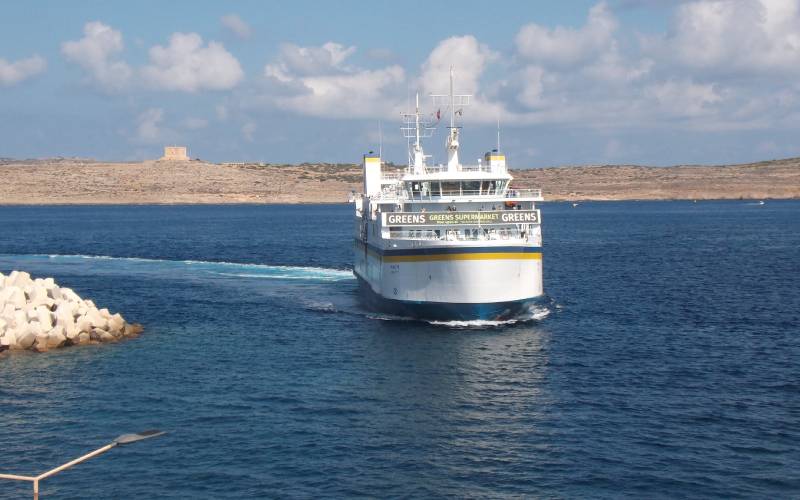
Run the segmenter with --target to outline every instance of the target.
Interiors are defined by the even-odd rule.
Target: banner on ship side
[[[540,210],[497,210],[495,211],[435,212],[386,212],[382,213],[384,226],[426,226],[449,225],[500,225],[521,223],[528,224],[538,224],[540,220]]]

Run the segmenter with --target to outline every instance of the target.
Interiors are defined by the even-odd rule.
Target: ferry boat
[[[542,199],[541,190],[515,190],[510,187],[512,177],[507,170],[505,157],[499,150],[499,130],[497,148],[490,151],[475,165],[462,165],[459,155],[461,128],[456,121],[470,101],[470,95],[454,95],[453,90],[453,71],[451,67],[449,94],[431,96],[449,113],[450,123],[446,142],[447,164],[428,165],[429,156],[423,152],[422,139],[431,137],[441,116],[441,108],[431,116],[421,114],[417,93],[415,112],[404,114],[402,130],[409,143],[408,168],[385,172],[381,157],[371,152],[363,156],[363,193],[351,197],[355,206],[354,233],[354,273],[367,306],[384,313],[426,320],[508,320],[524,315],[543,293],[541,215],[535,204]]]

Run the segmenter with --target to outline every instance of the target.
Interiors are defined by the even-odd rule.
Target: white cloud
[[[606,1],[589,8],[585,24],[573,27],[526,24],[518,31],[512,51],[495,51],[472,35],[452,36],[437,43],[410,79],[402,67],[372,60],[373,67],[361,67],[354,62],[355,47],[333,42],[307,47],[284,43],[275,59],[264,66],[265,91],[239,101],[244,108],[259,103],[305,115],[336,118],[395,118],[407,101],[408,91],[420,90],[420,95],[448,93],[450,66],[455,67],[455,93],[473,94],[472,106],[464,110],[465,122],[493,123],[498,117],[508,125],[556,124],[607,131],[667,127],[684,130],[735,130],[762,128],[798,122],[800,115],[800,84],[790,78],[771,78],[754,85],[752,76],[800,73],[800,0],[697,0],[666,5],[675,16],[670,32],[657,36],[639,35],[619,22]],[[610,154],[621,151],[610,141]],[[430,112],[430,100],[424,99],[423,106]],[[629,154],[630,147],[618,154]]]
[[[304,77],[299,81],[309,92],[294,96],[281,98],[279,106],[306,114],[324,117],[371,117],[390,113],[393,109],[393,97],[384,93],[388,89],[404,81],[404,70],[397,65],[377,70],[362,70],[351,74]]]
[[[46,63],[45,59],[35,54],[34,56],[24,59],[17,60],[16,62],[10,62],[0,57],[0,85],[10,86],[21,82],[44,71],[46,67]]]
[[[163,134],[160,125],[164,117],[164,111],[160,108],[151,108],[141,113],[137,118],[137,124],[136,137],[140,142],[149,143],[157,143],[164,142]]]
[[[355,52],[355,47],[346,47],[340,44],[332,42],[327,42],[321,46],[303,47],[292,44],[282,44],[277,62],[265,66],[265,74],[270,77],[285,81],[293,75],[305,76],[330,74],[332,72],[339,72],[348,70],[343,64],[347,58]]]
[[[617,37],[619,23],[605,2],[601,2],[590,9],[586,24],[580,28],[524,26],[516,37],[516,61],[529,64],[510,69],[503,104],[515,112],[509,114],[509,120],[520,124],[559,123],[606,130],[639,127],[657,127],[666,125],[693,130],[725,130],[763,126],[763,116],[757,117],[754,110],[760,106],[763,114],[763,102],[754,103],[748,96],[752,91],[733,81],[717,81],[705,78],[694,69],[681,64],[676,65],[673,58],[654,50],[654,40],[642,37],[639,44],[623,45]],[[719,7],[717,1],[699,1],[675,8],[678,19],[686,8]],[[708,18],[702,24],[707,27]],[[666,36],[655,40],[666,40]]]
[[[252,31],[250,26],[236,14],[229,14],[222,17],[221,20],[222,25],[229,30],[235,35],[241,39],[246,39],[251,37]]]
[[[91,79],[105,91],[119,91],[129,84],[132,74],[132,70],[128,64],[120,60],[115,59],[116,55],[123,50],[124,46],[121,33],[113,28],[98,21],[86,23],[84,27],[84,37],[75,41],[67,41],[61,44],[62,54],[69,60],[79,65],[89,72]]]
[[[563,67],[583,63],[606,50],[615,42],[613,37],[618,25],[608,6],[605,2],[601,2],[590,9],[586,25],[578,29],[559,26],[551,28],[533,23],[524,26],[518,33],[515,40],[518,53],[525,59],[540,64],[551,65]]]
[[[174,33],[170,38],[169,46],[154,46],[149,50],[150,64],[142,68],[142,76],[152,87],[157,89],[193,92],[200,90],[226,90],[234,87],[243,79],[244,74],[238,60],[224,48],[222,44],[212,41],[204,46],[202,38],[197,33]]]
[[[419,82],[419,87],[427,93],[446,94],[449,90],[449,70],[452,65],[456,74],[458,87],[456,93],[476,94],[479,90],[479,80],[489,62],[497,57],[497,54],[490,50],[487,45],[481,44],[473,35],[450,37],[440,42],[432,51],[422,66]]]
[[[671,60],[693,70],[706,70],[716,74],[741,74],[762,75],[766,73],[800,74],[800,3],[796,0],[707,0],[683,4],[677,8],[674,23],[668,35],[646,39],[647,47],[663,60]]]
[[[431,94],[445,94],[449,92],[450,67],[453,66],[454,78],[454,94],[471,94],[470,107],[464,110],[464,119],[468,121],[493,122],[500,116],[506,114],[501,104],[488,97],[481,86],[481,80],[489,64],[499,59],[499,54],[489,49],[487,45],[481,43],[472,35],[450,37],[441,41],[431,52],[422,65],[417,85],[422,95]]]
[[[272,86],[268,98],[276,107],[314,116],[346,118],[384,116],[396,111],[396,105],[400,84],[405,81],[405,72],[402,67],[395,65],[373,70],[347,65],[345,60],[356,51],[355,47],[346,47],[338,43],[328,42],[321,46],[301,47],[290,44],[283,45],[276,61],[264,67],[265,80]]]
[[[710,107],[722,101],[722,97],[713,84],[699,84],[688,81],[669,81],[652,84],[645,89],[645,95],[653,97],[661,107],[661,112],[666,115],[689,116],[695,116],[710,113]]]
[[[544,92],[544,85],[543,81],[545,74],[544,70],[540,67],[534,66],[529,66],[521,71],[521,77],[524,82],[519,95],[519,101],[529,108],[535,108],[544,105],[543,90]]]
[[[655,65],[654,61],[648,58],[643,58],[635,60],[629,60],[622,56],[614,43],[606,52],[599,54],[595,60],[586,65],[583,71],[586,76],[592,79],[605,82],[611,84],[620,84],[632,82],[639,80],[648,75]]]

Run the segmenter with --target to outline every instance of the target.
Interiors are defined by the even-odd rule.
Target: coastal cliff
[[[75,159],[15,160],[0,160],[0,205],[51,204],[214,204],[237,203],[344,203],[349,193],[361,190],[361,168],[352,164],[310,164],[288,165],[246,163],[217,164],[200,161],[153,161],[129,163],[114,163]],[[598,200],[739,199],[800,198],[800,157],[741,165],[652,167],[625,165],[571,166],[511,170],[516,188],[541,188],[547,201]]]

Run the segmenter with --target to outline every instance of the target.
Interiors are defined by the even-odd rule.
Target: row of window
[[[411,193],[413,197],[426,197],[474,195],[501,195],[505,187],[506,181],[500,180],[471,180],[469,181],[408,181],[405,188]]]
[[[463,229],[431,230],[411,230],[405,231],[392,229],[390,233],[391,237],[397,239],[447,240],[449,241],[464,240],[495,240],[524,239],[529,235],[528,231],[515,228],[499,228],[495,229],[481,228],[465,228]]]

